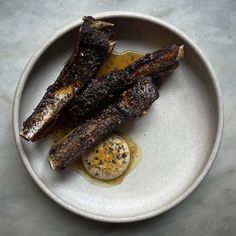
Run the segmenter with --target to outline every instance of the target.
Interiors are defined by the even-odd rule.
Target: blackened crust
[[[57,169],[55,168],[63,169],[67,167],[71,161],[76,159],[82,155],[88,149],[100,141],[110,133],[120,126],[123,123],[128,120],[139,116],[148,109],[151,105],[158,97],[158,93],[151,79],[150,78],[139,79],[138,83],[128,90],[124,92],[120,98],[116,103],[109,106],[103,110],[98,114],[94,117],[88,120],[84,123],[80,125],[72,131],[58,144],[52,146],[49,153],[49,162],[52,169]]]
[[[97,109],[105,100],[108,101],[107,96],[115,94],[119,91],[124,90],[128,88],[139,78],[150,75],[156,79],[158,79],[166,75],[175,70],[178,65],[177,57],[179,50],[179,46],[175,45],[171,45],[171,46],[158,50],[152,53],[148,54],[129,65],[123,70],[113,71],[104,76],[98,78],[94,78],[82,92],[73,100],[69,106],[70,112],[72,119],[76,122],[82,117],[92,111]]]
[[[32,114],[23,124],[23,128],[20,135],[27,140],[35,141],[39,138],[48,126],[59,113],[74,97],[84,86],[88,82],[92,79],[104,61],[106,55],[107,55],[109,47],[109,43],[113,40],[114,34],[110,26],[104,29],[99,29],[94,26],[95,20],[91,17],[85,17],[82,27],[77,45],[68,61],[66,63],[58,78],[53,84],[49,86],[44,96]]]

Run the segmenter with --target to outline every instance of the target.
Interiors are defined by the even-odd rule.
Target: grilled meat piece
[[[113,95],[120,91],[127,89],[130,86],[138,79],[142,76],[151,76],[158,80],[159,78],[164,76],[175,70],[179,63],[179,60],[183,58],[184,51],[183,46],[171,45],[171,46],[158,50],[152,53],[148,54],[129,65],[125,69],[113,71],[103,76],[96,78],[92,79],[88,86],[83,89],[69,105],[70,114],[75,123],[79,122],[81,117],[85,116],[88,113],[97,109],[97,107],[104,103],[105,98],[106,99],[105,104],[108,100],[107,99],[109,95]]]
[[[76,93],[80,91],[88,81],[92,79],[104,61],[106,56],[112,49],[115,43],[114,39],[113,24],[101,21],[97,21],[91,17],[83,17],[84,22],[80,29],[79,39],[77,45],[68,61],[66,63],[63,69],[54,84],[50,85],[42,99],[32,114],[23,124],[23,128],[20,135],[27,140],[35,141],[42,136],[45,129],[49,126],[53,119],[57,116],[64,106],[74,98]]]
[[[49,164],[53,170],[57,168],[62,169],[66,168],[70,162],[80,157],[90,148],[96,144],[117,128],[123,123],[128,120],[139,116],[148,109],[151,105],[158,97],[158,93],[155,86],[152,81],[151,77],[147,77],[141,79],[132,87],[128,90],[124,92],[116,103],[112,104],[103,110],[94,117],[89,119],[85,122],[74,129],[57,144],[52,146],[49,152]]]

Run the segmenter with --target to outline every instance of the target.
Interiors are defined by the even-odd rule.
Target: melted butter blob
[[[139,146],[129,137],[127,135],[118,133],[119,136],[123,139],[124,139],[127,144],[129,148],[130,154],[130,161],[128,166],[124,173],[118,177],[114,179],[110,179],[105,180],[99,179],[92,176],[85,167],[83,163],[83,159],[81,158],[76,161],[72,164],[72,168],[76,171],[82,176],[89,182],[94,185],[104,187],[110,187],[121,184],[127,175],[133,171],[139,164],[141,160],[141,150]],[[109,140],[110,136],[109,137],[103,141],[108,140]]]
[[[125,140],[121,137],[117,135],[111,135],[111,136],[92,149],[90,152],[83,156],[83,162],[84,166],[89,173],[94,177],[103,180],[109,180],[114,179],[120,176],[125,172],[129,165],[130,161],[130,152],[129,147]]]

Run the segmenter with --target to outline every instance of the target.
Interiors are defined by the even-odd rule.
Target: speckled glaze
[[[76,28],[81,24],[81,20],[75,22],[61,30],[35,53],[26,67],[16,90],[13,113],[13,123],[16,143],[24,164],[35,181],[44,192],[55,201],[72,212],[97,220],[113,222],[129,222],[148,218],[163,213],[176,205],[186,198],[201,182],[208,172],[215,158],[220,144],[223,127],[223,109],[219,87],[214,73],[209,63],[199,49],[188,37],[172,26],[159,19],[143,14],[127,12],[109,12],[92,15],[98,19],[102,19],[110,21],[116,24],[118,37],[116,50],[132,49],[146,52],[173,42],[185,45],[185,59],[175,73],[167,79],[160,90],[160,98],[145,117],[122,128],[142,147],[143,159],[139,166],[125,180],[122,184],[110,189],[105,189],[94,186],[82,179],[75,173],[68,172],[60,173],[51,172],[47,164],[47,154],[49,147],[47,140],[33,145],[21,140],[18,134],[20,125],[41,95],[46,85],[55,79],[55,75],[60,71],[61,64],[70,53],[63,45],[61,51],[55,50],[56,46],[73,42],[73,37]],[[51,55],[50,59],[43,64],[43,60],[47,55]],[[38,92],[34,92],[33,86],[38,86]],[[28,97],[32,98],[30,102],[26,102]],[[39,80],[40,76],[45,80]]]

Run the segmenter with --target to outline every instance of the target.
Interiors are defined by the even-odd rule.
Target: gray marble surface
[[[0,0],[0,116],[0,235],[17,235],[21,236],[48,235],[121,235],[228,235],[236,235],[236,151],[235,147],[236,129],[235,119],[236,113],[236,102],[235,95],[236,89],[235,68],[236,52],[236,1],[230,0],[215,1],[181,0],[177,1],[171,0],[143,0],[139,1],[127,0],[72,0],[66,1],[60,0],[52,1],[40,0],[36,1],[30,0],[14,0],[8,1]],[[47,197],[36,185],[30,177],[22,163],[16,149],[12,132],[11,115],[13,98],[16,86],[23,69],[33,52],[57,30],[68,23],[84,15],[111,10],[124,10],[141,12],[158,17],[174,25],[187,34],[200,47],[212,64],[215,69],[223,95],[225,110],[225,126],[222,144],[216,161],[207,177],[196,191],[182,203],[170,211],[160,216],[145,221],[128,224],[111,224],[92,221],[73,214],[62,208]]]

